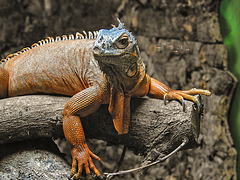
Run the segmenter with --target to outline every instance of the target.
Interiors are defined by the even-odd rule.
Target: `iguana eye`
[[[128,36],[125,34],[121,36],[116,43],[116,44],[119,49],[123,49],[127,47],[128,45]]]

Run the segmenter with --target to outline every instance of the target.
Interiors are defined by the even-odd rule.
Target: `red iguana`
[[[187,91],[173,90],[145,73],[144,65],[140,58],[140,52],[136,41],[133,35],[129,31],[124,28],[124,24],[119,21],[119,26],[108,30],[103,28],[97,32],[91,33],[87,36],[85,31],[84,35],[77,33],[75,37],[71,35],[68,37],[64,35],[55,39],[49,37],[46,39],[33,44],[31,48],[25,48],[21,51],[10,55],[3,59],[0,68],[0,98],[4,98],[22,95],[42,93],[51,94],[55,94],[71,96],[64,108],[63,113],[63,128],[66,139],[72,145],[72,157],[73,157],[71,174],[74,178],[78,178],[81,174],[84,167],[87,175],[89,177],[91,168],[98,177],[100,174],[93,163],[91,159],[101,160],[98,156],[92,153],[87,146],[80,118],[94,112],[99,108],[101,104],[109,104],[109,111],[112,116],[115,128],[119,134],[124,134],[128,133],[129,122],[130,118],[130,97],[143,96],[147,95],[158,99],[169,100],[178,100],[184,105],[184,98],[199,104],[198,99],[192,95],[199,94],[210,96],[209,90],[193,89]]]

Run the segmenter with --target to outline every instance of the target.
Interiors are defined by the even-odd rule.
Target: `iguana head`
[[[131,32],[125,29],[123,23],[119,21],[118,27],[114,27],[108,30],[106,29],[101,29],[98,33],[98,35],[94,43],[93,49],[93,53],[94,57],[98,62],[99,66],[102,71],[106,76],[111,86],[110,90],[110,94],[109,111],[112,114],[114,125],[119,134],[126,134],[128,131],[130,116],[130,99],[131,95],[139,89],[139,87],[145,76],[145,72],[143,63],[140,59],[140,54],[137,42]]]
[[[95,58],[98,62],[103,72],[110,76],[122,76],[122,79],[134,78],[139,72],[140,66],[143,64],[140,60],[140,54],[137,42],[131,32],[125,29],[123,23],[119,21],[118,27],[114,27],[111,29],[103,29],[99,30],[99,32],[94,44],[93,49],[93,53]]]

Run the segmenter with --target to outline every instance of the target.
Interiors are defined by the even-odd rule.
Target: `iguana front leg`
[[[71,177],[78,179],[80,176],[83,170],[84,167],[88,178],[89,175],[90,177],[90,167],[94,172],[98,177],[100,175],[99,171],[96,168],[92,161],[92,157],[93,158],[99,161],[100,159],[97,155],[93,154],[89,149],[85,141],[85,138],[81,122],[79,117],[77,116],[66,115],[65,117],[64,115],[63,121],[64,133],[67,140],[72,146],[72,152],[71,150],[72,158],[72,162]]]
[[[181,102],[183,106],[184,109],[185,107],[184,99],[189,100],[194,102],[199,106],[200,106],[199,102],[197,98],[192,95],[195,95],[200,94],[208,96],[211,95],[210,91],[206,90],[198,89],[194,89],[196,88],[187,91],[175,90],[172,89],[160,82],[155,79],[150,77],[147,75],[149,79],[149,87],[148,96],[153,97],[159,99],[163,99],[165,104],[166,104],[166,100],[177,100]]]
[[[94,171],[97,176],[101,176],[99,172],[96,168],[92,161],[92,157],[93,158],[100,161],[100,158],[91,152],[86,144],[85,137],[82,126],[79,116],[81,117],[90,114],[98,109],[101,104],[106,100],[107,96],[107,87],[106,91],[97,86],[92,86],[78,93],[71,98],[69,100],[65,106],[63,113],[64,117],[63,118],[63,128],[66,139],[71,144],[72,148],[72,165],[71,176],[76,179],[79,178],[84,167],[88,178],[90,175],[90,168]]]

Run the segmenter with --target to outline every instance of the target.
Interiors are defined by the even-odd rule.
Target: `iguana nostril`
[[[102,48],[105,49],[106,48],[106,44],[104,43],[102,43]]]

